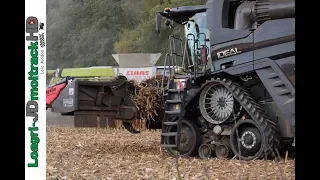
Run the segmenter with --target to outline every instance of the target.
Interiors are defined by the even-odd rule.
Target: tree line
[[[112,66],[117,65],[111,54],[116,53],[162,53],[162,57],[158,62],[159,66],[163,64],[164,56],[168,51],[168,38],[170,35],[181,36],[183,32],[183,27],[168,28],[163,26],[162,30],[160,34],[156,33],[155,28],[155,12],[162,11],[167,7],[175,8],[174,7],[190,5],[203,5],[207,0],[47,0],[47,69],[96,66]]]

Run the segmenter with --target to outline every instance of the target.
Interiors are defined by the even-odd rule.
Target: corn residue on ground
[[[99,129],[60,127],[52,127],[47,129],[47,179],[67,179],[80,180],[84,179],[93,180],[120,180],[124,179],[128,180],[147,179],[154,179],[177,180],[182,179],[187,180],[226,179],[230,180],[235,179],[295,179],[294,164],[294,160],[278,163],[274,161],[264,161],[260,160],[247,162],[235,160],[221,160],[217,159],[203,160],[195,158],[183,158],[177,159],[168,157],[164,150],[161,151],[159,143],[160,139],[160,132],[143,132],[140,134],[131,134],[125,131],[105,129]]]

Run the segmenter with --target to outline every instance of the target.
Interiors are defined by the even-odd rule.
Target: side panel
[[[283,19],[268,21],[264,22],[254,33],[254,69],[278,107],[285,119],[289,122],[294,130],[295,124],[295,75],[294,71],[295,57],[295,18],[291,18],[289,19]]]
[[[249,73],[253,71],[253,63],[251,62],[247,62],[249,63],[239,65],[234,67],[232,67],[222,71],[220,72],[225,72],[231,75],[237,76],[240,75]],[[219,73],[218,71],[217,73]]]
[[[295,88],[282,70],[275,61],[269,58],[265,58],[255,62],[255,66],[254,67],[257,74],[273,99],[279,108],[283,115],[289,122],[294,129],[295,125]],[[291,63],[294,63],[294,58],[291,58]]]
[[[289,57],[277,60],[274,61],[278,64],[278,65],[289,80],[292,84],[294,87],[295,85],[295,56],[291,56]]]
[[[248,37],[238,40],[217,45],[211,47],[212,54],[211,54],[213,65],[212,63],[213,69],[214,71],[218,71],[223,70],[221,66],[225,65],[227,69],[230,65],[233,69],[240,65],[244,65],[247,66],[248,70],[253,70],[253,48],[254,50],[253,41],[253,34],[250,34]]]
[[[271,102],[267,102],[264,106],[264,108],[266,112],[272,120],[274,120],[275,123],[276,121],[279,128],[281,137],[284,139],[287,138],[293,138],[294,136],[294,130],[291,125],[288,121],[283,115],[283,114],[280,110],[278,105],[273,101]]]
[[[62,113],[68,113],[77,110],[77,97],[78,93],[77,89],[77,85],[76,81],[72,81],[61,91],[58,97],[52,104],[52,108],[53,112]]]
[[[275,56],[276,59],[281,58],[290,54],[294,54],[295,50],[295,21],[294,17],[289,19],[277,20],[267,21],[260,26],[254,32],[254,59],[257,60],[264,58],[267,58]]]

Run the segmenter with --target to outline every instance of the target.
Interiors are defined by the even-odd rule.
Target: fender
[[[47,107],[49,105],[51,105],[51,104],[59,95],[62,90],[66,87],[67,83],[63,83],[50,87],[48,87],[46,91],[46,103]]]

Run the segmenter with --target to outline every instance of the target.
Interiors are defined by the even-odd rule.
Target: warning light
[[[34,20],[30,20],[29,23],[31,25],[35,24],[35,21]]]

